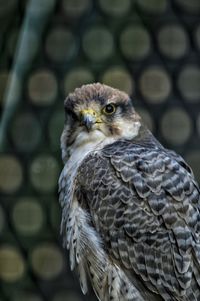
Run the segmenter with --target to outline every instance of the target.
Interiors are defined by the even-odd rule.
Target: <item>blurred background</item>
[[[131,95],[135,106],[158,139],[167,147],[175,150],[182,155],[193,168],[196,178],[200,183],[200,0],[42,0],[0,0],[0,179],[0,301],[68,301],[97,300],[92,293],[85,297],[81,294],[76,276],[69,272],[67,252],[63,250],[59,233],[60,213],[57,192],[57,182],[62,166],[59,141],[64,121],[63,101],[68,93],[82,84],[97,81],[122,89]]]

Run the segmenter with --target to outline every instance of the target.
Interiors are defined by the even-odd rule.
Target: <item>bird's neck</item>
[[[142,124],[140,128],[137,136],[133,139],[133,143],[140,144],[147,146],[154,147],[162,149],[164,148],[160,143],[154,136],[148,128],[143,124]]]
[[[116,137],[106,137],[101,131],[95,130],[96,131],[86,132],[82,132],[77,136],[75,141],[74,142],[68,149],[69,156],[67,162],[68,165],[79,165],[88,154],[92,152],[97,151],[101,149],[105,146],[114,142],[117,140]]]

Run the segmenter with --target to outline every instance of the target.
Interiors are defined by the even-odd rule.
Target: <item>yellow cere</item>
[[[89,116],[95,117],[96,121],[96,123],[101,123],[102,121],[99,114],[96,114],[98,113],[94,110],[90,108],[88,109],[81,110],[80,115],[82,116],[87,115],[91,115]]]
[[[92,109],[83,109],[85,110],[81,110],[80,115],[81,113],[81,116],[86,115],[89,114],[87,115],[95,116],[96,118],[97,114],[96,111]]]

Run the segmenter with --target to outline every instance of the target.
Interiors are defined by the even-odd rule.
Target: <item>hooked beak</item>
[[[96,122],[96,112],[94,110],[90,109],[86,110],[82,110],[81,113],[80,117],[81,121],[81,124],[85,125],[85,126],[89,132],[92,128],[92,127]]]

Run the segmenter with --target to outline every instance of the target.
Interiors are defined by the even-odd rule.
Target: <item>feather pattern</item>
[[[70,266],[71,270],[76,270],[78,275],[81,288],[83,293],[86,294],[88,290],[87,276],[89,276],[95,292],[99,300],[103,300],[108,301],[112,300],[121,301],[145,301],[145,300],[134,285],[129,280],[127,276],[121,268],[112,260],[110,258],[104,247],[104,244],[99,234],[93,226],[92,223],[92,219],[86,208],[82,207],[80,199],[81,197],[76,185],[73,184],[77,182],[77,167],[70,168],[66,164],[60,176],[59,183],[60,203],[62,207],[62,213],[61,232],[63,236],[64,246],[69,250]],[[77,196],[79,196],[79,200],[78,202]]]
[[[129,279],[136,274],[144,281],[147,288],[152,291],[161,295],[164,300],[200,300],[200,288],[199,284],[200,274],[200,234],[199,229],[200,221],[199,188],[185,162],[178,157],[153,142],[147,145],[140,143],[121,140],[104,147],[102,151],[96,152],[87,157],[79,169],[78,180],[83,190],[95,228],[99,230],[101,236],[110,255],[123,269],[128,270]]]
[[[63,238],[64,245],[69,251],[70,267],[77,272],[83,294],[88,291],[87,279],[89,278],[99,301],[200,301],[200,190],[189,167],[179,155],[172,151],[164,148],[144,126],[140,117],[133,107],[129,96],[125,93],[107,86],[97,83],[82,86],[69,94],[65,102],[66,122],[61,138],[62,157],[65,164],[59,180],[59,198],[62,209],[61,231]],[[111,114],[104,114],[107,106],[114,108]]]

